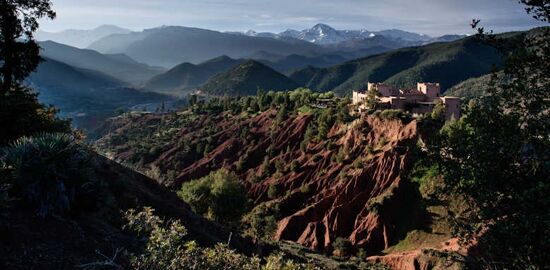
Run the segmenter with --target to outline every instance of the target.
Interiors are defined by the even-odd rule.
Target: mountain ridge
[[[354,60],[338,65],[327,68],[314,69],[310,68],[297,71],[288,77],[316,91],[328,91],[332,90],[341,95],[350,95],[353,89],[361,89],[365,87],[367,82],[385,82],[400,87],[411,87],[420,81],[431,81],[440,82],[443,91],[452,86],[466,79],[483,75],[492,71],[494,65],[499,66],[502,62],[502,58],[495,49],[481,43],[473,38],[468,38],[448,43],[434,43],[422,46],[403,48],[380,54]]]
[[[56,60],[45,58],[34,73],[27,79],[27,83],[38,93],[39,100],[44,103],[53,105],[60,109],[62,117],[69,117],[73,119],[73,124],[77,127],[90,130],[97,126],[99,122],[114,115],[116,110],[129,108],[138,104],[167,101],[172,99],[160,94],[139,91],[129,88],[128,84],[98,71],[78,68]],[[64,78],[58,81],[60,77]]]
[[[67,45],[51,41],[39,42],[41,49],[41,55],[44,57],[66,63],[72,66],[80,68],[88,69],[110,74],[115,77],[126,82],[135,84],[148,79],[162,72],[162,69],[152,67],[142,63],[139,63],[125,54],[102,54],[96,51],[88,49],[81,49]]]
[[[435,42],[445,36],[448,40],[452,37],[456,37],[453,40],[463,37],[459,35],[445,35],[441,37],[432,37],[428,35],[422,34],[396,29],[390,29],[378,31],[370,31],[365,29],[353,30],[338,30],[326,24],[319,23],[310,28],[300,30],[288,29],[282,32],[277,33],[265,32],[257,32],[253,30],[249,30],[245,32],[232,32],[251,36],[255,36],[275,38],[294,38],[325,46],[329,45],[333,45],[355,39],[362,39],[366,40],[370,38],[378,37],[382,36],[395,42],[401,42],[401,47],[409,45],[419,45],[425,43]]]
[[[168,26],[159,28],[147,29],[141,32],[134,32],[127,34],[120,34],[108,36],[93,43],[88,47],[103,53],[123,53],[138,61],[157,66],[171,67],[186,62],[197,64],[221,55],[226,55],[233,58],[241,58],[258,51],[263,50],[278,54],[289,54],[293,53],[306,54],[317,51],[323,51],[323,49],[314,44],[298,40],[279,40],[270,38],[254,37],[224,33],[211,30],[177,26]]]
[[[255,95],[259,89],[278,91],[292,90],[300,86],[299,84],[282,74],[259,62],[254,60],[249,60],[238,65],[223,73],[217,75],[211,78],[203,85],[197,88],[198,92],[214,95],[227,95],[231,96],[246,95]]]
[[[58,32],[37,31],[35,36],[38,41],[46,41],[51,40],[56,42],[65,44],[79,48],[84,48],[88,47],[91,43],[101,38],[114,34],[130,33],[131,30],[119,27],[115,25],[101,25],[95,28],[87,30],[77,29],[70,29]]]

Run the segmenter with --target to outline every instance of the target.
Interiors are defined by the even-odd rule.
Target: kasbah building
[[[422,82],[418,83],[416,89],[398,89],[392,86],[382,83],[370,83],[369,81],[367,90],[363,90],[353,91],[353,95],[352,100],[354,105],[358,105],[361,112],[367,109],[366,105],[368,98],[368,92],[376,89],[377,93],[376,103],[378,109],[395,109],[409,112],[416,116],[427,114],[432,112],[435,106],[438,102],[442,102],[445,107],[445,117],[447,120],[460,118],[461,99],[457,97],[441,96],[441,88],[439,83],[426,83]]]

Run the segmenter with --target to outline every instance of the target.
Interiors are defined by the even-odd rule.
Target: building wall
[[[414,107],[411,109],[411,113],[416,114],[428,114],[432,112],[434,107],[434,103],[430,104],[421,103],[423,104],[418,104]]]
[[[421,92],[427,96],[428,98],[432,98],[439,97],[441,88],[439,83],[417,83],[417,90]]]
[[[442,97],[441,99],[445,105],[446,111],[446,119],[449,120],[453,118],[455,119],[459,119],[460,117],[460,112],[461,102],[460,98],[456,97]]]
[[[417,88],[418,92],[412,91],[408,91],[400,92],[399,90],[385,84],[375,83],[368,83],[368,89],[376,88],[381,95],[377,99],[379,107],[403,110],[408,110],[415,115],[430,114],[435,106],[435,102],[441,100],[445,106],[446,110],[445,116],[447,120],[460,118],[460,112],[461,102],[460,98],[454,97],[440,97],[440,87],[439,83],[418,83]],[[366,91],[352,91],[352,99],[354,105],[367,102],[368,90]],[[359,108],[361,111],[365,109],[363,104],[363,108]]]
[[[368,90],[373,90],[371,89],[376,88],[381,97],[399,96],[399,93],[398,89],[397,89],[392,86],[386,84],[380,83],[368,83]]]
[[[363,103],[365,102],[367,98],[367,94],[363,92],[353,91],[352,96],[353,94],[352,102],[355,106],[355,104]]]

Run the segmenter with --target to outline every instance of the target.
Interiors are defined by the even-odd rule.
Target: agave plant
[[[68,213],[80,193],[87,192],[93,185],[88,168],[91,156],[89,150],[84,146],[78,143],[73,136],[65,134],[44,134],[34,137],[23,137],[0,151],[0,166],[7,170],[12,194],[30,206],[36,209],[39,216]]]

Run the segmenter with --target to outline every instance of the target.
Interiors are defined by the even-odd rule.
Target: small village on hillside
[[[353,91],[352,104],[358,106],[359,111],[365,111],[374,107],[378,109],[393,109],[412,112],[413,116],[418,116],[431,113],[438,104],[442,104],[445,108],[445,117],[447,120],[460,118],[460,112],[461,100],[457,97],[441,96],[441,88],[439,83],[429,83],[421,82],[417,83],[416,89],[399,89],[387,84],[381,83],[369,83],[366,90],[361,90]]]

